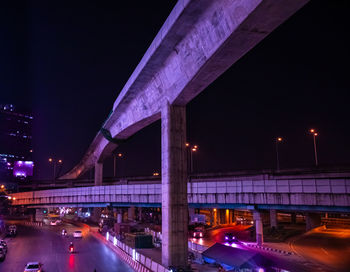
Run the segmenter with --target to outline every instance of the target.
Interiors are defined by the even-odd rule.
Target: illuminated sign
[[[33,176],[33,169],[34,165],[33,161],[15,161],[14,164],[13,170],[13,174],[15,177],[24,178],[29,176]]]

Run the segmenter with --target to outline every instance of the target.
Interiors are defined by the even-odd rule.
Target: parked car
[[[75,238],[82,238],[82,231],[78,230],[76,231],[74,231],[73,236]]]
[[[5,253],[7,253],[8,249],[7,244],[4,240],[0,240],[0,247],[4,249]]]
[[[42,268],[42,264],[38,262],[29,262],[25,267],[24,272],[43,272]]]
[[[3,261],[5,259],[6,255],[5,250],[4,252],[3,248],[0,248],[0,261]]]
[[[12,236],[16,236],[17,234],[17,229],[16,225],[10,225],[8,228],[8,235]]]

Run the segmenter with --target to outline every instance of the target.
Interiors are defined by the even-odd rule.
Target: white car
[[[74,231],[73,236],[75,238],[82,238],[82,231],[78,230],[76,231]]]
[[[29,262],[25,267],[24,272],[40,272],[44,271],[42,269],[42,264],[38,262]]]
[[[51,222],[50,220],[50,225],[57,225],[61,224],[61,220],[52,220]]]

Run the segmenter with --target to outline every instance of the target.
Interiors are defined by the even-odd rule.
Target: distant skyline
[[[196,98],[187,105],[188,141],[199,146],[194,158],[194,171],[201,172],[231,171],[250,169],[276,169],[275,138],[284,137],[279,146],[280,168],[310,167],[314,165],[313,140],[308,131],[312,127],[318,130],[317,144],[319,165],[350,165],[349,88],[348,72],[349,50],[347,12],[349,8],[348,1],[311,1],[235,64]],[[33,144],[36,177],[40,179],[52,178],[52,169],[48,162],[49,157],[63,160],[62,174],[75,166],[83,156],[91,142],[107,117],[116,98],[177,1],[153,1],[145,3],[89,3],[76,1],[54,3],[43,1],[36,1],[17,6],[13,2],[0,7],[0,59],[0,104],[11,103],[31,111],[34,115]],[[125,154],[124,158],[118,161],[118,175],[150,175],[155,171],[160,171],[160,122],[158,121],[138,133],[115,151]],[[112,175],[112,159],[105,162],[105,175]]]

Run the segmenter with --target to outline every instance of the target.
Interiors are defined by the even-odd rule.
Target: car
[[[4,247],[4,246],[0,244],[0,250],[2,250],[6,255],[7,253],[7,247]]]
[[[235,237],[233,233],[225,233],[225,242],[232,242],[239,243],[240,241]]]
[[[82,238],[82,231],[78,230],[76,231],[74,231],[73,236],[75,238]]]
[[[193,238],[203,238],[204,234],[204,230],[201,228],[195,228],[193,232]]]
[[[50,220],[50,225],[57,225],[61,224],[61,220],[52,220],[51,222]]]
[[[5,250],[4,252],[3,248],[0,248],[0,260],[3,261],[5,259],[6,255]]]
[[[10,225],[8,228],[8,235],[12,236],[16,236],[17,234],[17,229],[16,225]]]
[[[25,267],[24,272],[43,272],[42,268],[42,264],[38,262],[29,262]]]
[[[0,247],[4,249],[5,251],[5,253],[7,253],[8,247],[7,248],[7,244],[4,240],[0,240]]]

